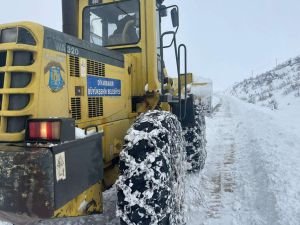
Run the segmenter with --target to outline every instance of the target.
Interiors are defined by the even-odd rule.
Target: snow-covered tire
[[[206,128],[205,113],[200,105],[196,105],[194,106],[195,108],[195,115],[196,123],[200,129],[200,131],[203,131],[199,134],[201,134],[201,139],[203,144],[204,142],[204,148],[206,148]]]
[[[207,156],[206,147],[206,131],[205,118],[204,114],[199,105],[195,105],[195,126],[191,127],[185,127],[183,133],[184,131],[184,135],[186,143],[186,154],[188,165],[189,165],[187,169],[190,172],[196,172],[201,170],[204,168],[205,162]]]
[[[181,125],[176,116],[168,112],[155,110],[142,114],[130,128],[125,138],[125,144],[120,156],[120,176],[117,182],[118,198],[117,215],[120,217],[121,225],[179,225],[184,224],[183,211],[184,178],[185,174],[184,162],[185,158],[184,145],[184,140]]]

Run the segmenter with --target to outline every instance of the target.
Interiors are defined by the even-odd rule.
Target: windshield
[[[139,1],[137,0],[128,0],[130,1],[117,2],[89,7],[84,10],[83,33],[84,39],[92,43],[102,46],[127,45],[130,44],[135,44],[139,41],[140,37],[140,24]]]

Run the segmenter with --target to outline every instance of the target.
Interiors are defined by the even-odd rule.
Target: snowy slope
[[[230,94],[250,103],[256,104],[268,107],[272,109],[281,109],[286,107],[293,103],[295,99],[300,98],[300,56],[293,59],[289,60],[284,63],[279,65],[275,68],[267,72],[262,74],[255,77],[250,78],[243,81],[234,85],[230,90]]]
[[[188,183],[186,197],[188,208],[187,216],[189,225],[250,225],[254,224],[265,225],[298,225],[300,220],[300,190],[299,186],[300,178],[300,128],[292,124],[300,124],[300,119],[292,117],[299,106],[281,113],[282,114],[250,104],[245,103],[232,97],[222,97],[222,105],[212,118],[207,120],[208,148],[208,157],[205,169],[202,174],[190,175]],[[284,114],[286,119],[281,119]]]

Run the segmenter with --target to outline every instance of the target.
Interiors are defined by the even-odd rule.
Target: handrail
[[[185,44],[180,44],[178,48],[178,59],[179,69],[180,71],[181,59],[180,55],[181,51],[180,51],[182,47],[184,50],[184,58],[185,56],[184,63],[184,72],[185,82],[184,86],[185,90],[184,96],[185,94],[185,101],[184,110],[184,114],[183,118],[180,119],[185,119],[186,115],[187,101],[187,48]],[[181,83],[181,79],[179,76],[180,80],[180,84]],[[181,74],[179,70],[179,75]]]
[[[187,48],[185,44],[181,44],[177,47],[176,33],[173,31],[167,31],[169,32],[165,32],[161,35],[160,42],[162,45],[163,43],[163,39],[165,36],[170,34],[173,35],[173,41],[175,53],[176,62],[177,66],[178,86],[179,109],[179,119],[181,120],[185,118],[186,117],[187,99]],[[184,50],[184,73],[185,79],[184,86],[185,90],[184,97],[184,113],[182,117],[182,112],[181,99],[182,93],[181,72],[181,51],[182,47]],[[161,94],[164,95],[164,84],[163,63],[161,63]],[[163,48],[161,48],[160,51],[161,58],[163,59]]]
[[[179,26],[177,26],[175,30],[176,31],[167,31],[160,35],[160,54],[162,62],[160,66],[161,68],[161,94],[163,97],[165,93],[164,88],[164,66],[163,62],[164,58],[164,49],[170,47],[174,45],[176,64],[177,64],[178,86],[179,109],[179,120],[181,121],[186,117],[187,111],[187,48],[185,44],[180,44],[177,48],[177,43],[176,36]],[[181,72],[181,51],[182,47],[184,50],[184,77],[185,75],[184,84],[185,89],[184,98],[184,113],[182,117],[182,108],[181,101],[182,101],[181,97],[182,93]],[[166,46],[164,46],[164,37],[167,35],[174,35],[170,44]],[[164,10],[171,8],[176,8],[179,14],[179,7],[176,5],[172,5],[168,7],[163,8],[165,9]],[[159,24],[161,24],[161,17],[159,17]],[[157,10],[160,11],[160,9]]]

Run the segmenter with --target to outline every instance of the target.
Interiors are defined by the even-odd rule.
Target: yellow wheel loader
[[[116,183],[118,198],[118,206],[117,213],[122,224],[184,224],[182,212],[185,146],[182,127],[196,127],[195,110],[192,95],[186,94],[186,80],[182,83],[180,78],[176,94],[172,85],[172,79],[167,77],[164,59],[165,48],[174,48],[174,57],[177,63],[178,79],[183,72],[187,77],[186,47],[182,44],[177,46],[176,35],[179,25],[179,10],[177,5],[166,6],[163,0],[62,0],[63,18],[63,33],[35,23],[27,22],[0,25],[0,211],[9,213],[16,216],[24,215],[36,218],[74,217],[102,213],[103,207],[102,193]],[[162,23],[167,20],[172,22],[174,30],[164,30]],[[165,42],[167,36],[171,37],[170,43]],[[179,68],[184,63],[185,68]]]

